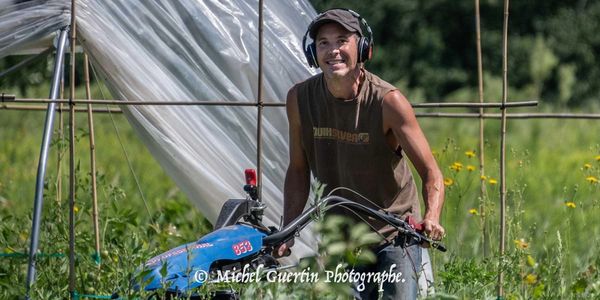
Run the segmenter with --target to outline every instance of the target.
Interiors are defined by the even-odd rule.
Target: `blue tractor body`
[[[226,263],[230,261],[238,261],[258,254],[262,247],[262,240],[267,234],[249,225],[241,224],[223,227],[204,236],[197,241],[174,248],[147,261],[144,267],[146,274],[142,280],[146,285],[142,287],[147,291],[151,291],[163,288],[172,293],[184,293],[201,286],[207,280],[211,270],[211,266],[216,263]]]

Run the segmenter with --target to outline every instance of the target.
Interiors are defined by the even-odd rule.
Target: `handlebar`
[[[388,212],[379,211],[364,205],[339,196],[327,196],[319,201],[316,205],[312,206],[279,231],[263,238],[264,245],[274,246],[282,244],[290,240],[305,227],[311,222],[311,216],[318,208],[323,207],[325,211],[337,206],[339,206],[360,211],[367,214],[372,217],[382,220],[391,225],[398,231],[400,235],[414,239],[415,243],[420,244],[424,242],[428,243],[431,247],[439,250],[445,253],[446,249],[444,245],[427,237],[408,224],[397,216]]]

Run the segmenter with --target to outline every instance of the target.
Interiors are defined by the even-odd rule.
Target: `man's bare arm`
[[[444,229],[439,223],[441,213],[444,200],[444,193],[443,176],[434,158],[428,143],[417,121],[412,107],[405,97],[398,91],[393,91],[384,96],[383,110],[384,130],[391,130],[396,140],[405,152],[415,167],[421,178],[423,183],[423,196],[425,203],[425,212],[423,221],[426,233],[434,239],[438,240],[442,238],[444,234]]]
[[[294,87],[288,92],[286,105],[289,127],[289,158],[290,160],[286,175],[284,186],[284,225],[288,224],[301,214],[306,204],[310,188],[310,171],[301,140],[302,136],[302,132],[298,108],[296,87]],[[293,246],[293,241],[283,245],[277,251],[279,256],[283,256],[289,247]]]

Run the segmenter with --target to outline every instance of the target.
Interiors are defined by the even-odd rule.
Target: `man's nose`
[[[329,53],[334,54],[339,53],[340,49],[338,48],[341,48],[337,45],[332,45],[327,49],[327,53]]]

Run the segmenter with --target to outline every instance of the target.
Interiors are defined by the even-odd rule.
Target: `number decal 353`
[[[233,245],[232,248],[235,254],[236,255],[240,255],[253,250],[251,243],[247,240],[243,241]]]

